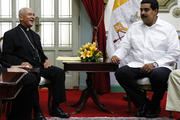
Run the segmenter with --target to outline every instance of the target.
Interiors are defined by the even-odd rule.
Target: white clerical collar
[[[26,28],[26,31],[29,31],[30,29],[31,28]]]

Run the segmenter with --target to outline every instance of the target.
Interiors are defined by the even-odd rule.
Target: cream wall
[[[161,12],[157,15],[162,19],[168,21],[170,23],[175,26],[176,30],[180,31],[180,17],[178,18],[174,17],[172,14],[172,12],[173,8],[178,7],[180,7],[180,0],[176,0],[178,1],[178,4],[172,7],[171,8],[169,12],[168,14],[168,12],[164,12],[164,13]],[[114,1],[115,0],[109,0],[109,1],[106,7],[105,12],[105,26],[107,32],[108,30],[109,26],[109,22],[111,21],[109,21],[111,14]]]

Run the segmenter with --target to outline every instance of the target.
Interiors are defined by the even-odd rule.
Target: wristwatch
[[[154,68],[157,68],[158,67],[158,63],[156,62],[151,63],[153,64]]]

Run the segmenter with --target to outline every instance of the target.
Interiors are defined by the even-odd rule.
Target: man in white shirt
[[[157,117],[161,110],[160,106],[160,102],[167,88],[167,81],[170,73],[173,67],[173,65],[176,61],[180,53],[180,48],[179,44],[178,35],[174,27],[170,24],[158,18],[157,16],[159,8],[157,0],[142,0],[141,5],[141,19],[143,20],[132,24],[122,41],[120,43],[120,47],[116,51],[111,59],[111,63],[120,63],[121,60],[125,58],[128,54],[131,55],[131,61],[126,65],[121,67],[117,70],[115,74],[116,78],[119,83],[125,90],[128,95],[136,107],[140,109],[138,111],[136,114],[137,117],[147,117],[151,118],[153,117]],[[149,77],[151,83],[152,89],[154,93],[151,100],[148,99],[143,91],[139,87],[136,81],[144,77]]]

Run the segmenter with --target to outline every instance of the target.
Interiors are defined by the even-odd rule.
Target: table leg
[[[87,93],[87,88],[84,90],[83,91],[80,98],[77,103],[73,104],[70,104],[71,107],[75,107],[79,106],[82,102],[85,97],[86,99]]]
[[[88,91],[89,90],[85,89],[82,94],[80,98],[80,100],[75,104],[71,106],[75,107],[73,106],[78,106],[79,104],[79,107],[73,112],[72,113],[72,114],[76,114],[80,112],[81,112],[81,111],[85,105],[89,97]]]
[[[2,107],[2,100],[0,100],[0,119],[1,119]]]
[[[80,107],[71,114],[76,114],[80,112],[85,105],[89,97],[91,97],[93,101],[102,111],[113,114],[113,112],[104,108],[104,107],[100,102],[97,95],[96,90],[93,88],[92,83],[92,74],[91,72],[87,72],[87,78],[86,80],[87,88],[84,90],[83,91],[80,98],[78,102],[70,106],[74,107],[77,106],[78,106]]]

